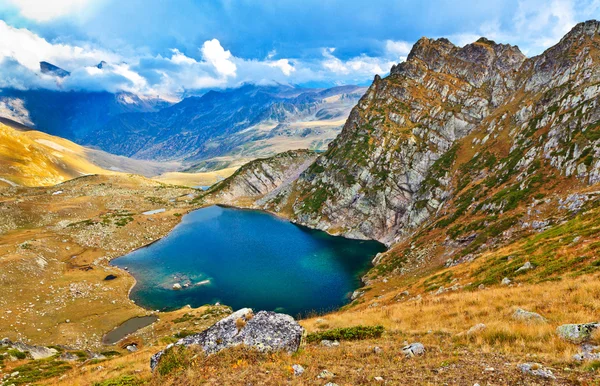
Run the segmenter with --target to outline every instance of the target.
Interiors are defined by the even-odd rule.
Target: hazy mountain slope
[[[23,130],[0,123],[0,185],[46,186],[53,185],[84,175],[93,174],[114,174],[118,172],[126,172],[153,176],[179,167],[178,163],[163,163],[134,160],[83,147],[65,139],[33,130]]]
[[[205,160],[221,156],[252,159],[275,154],[286,150],[304,148],[323,149],[337,134],[349,112],[365,89],[353,85],[324,90],[310,90],[286,86],[261,86],[247,85],[240,88],[218,92],[212,91],[200,97],[190,97],[173,106],[154,113],[133,113],[116,116],[101,130],[88,137],[87,142],[110,152],[142,159],[184,159],[189,162]]]

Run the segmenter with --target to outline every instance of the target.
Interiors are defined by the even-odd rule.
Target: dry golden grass
[[[86,149],[67,140],[36,131],[19,131],[4,125],[0,123],[0,177],[17,184],[25,186],[45,186],[54,185],[76,177],[88,174],[116,174],[114,172],[103,169],[88,161],[86,157]]]
[[[221,180],[230,176],[240,167],[236,166],[234,167],[227,168],[209,172],[194,173],[174,172],[170,172],[162,174],[159,176],[153,177],[153,179],[164,183],[191,187],[200,186],[210,186]]]

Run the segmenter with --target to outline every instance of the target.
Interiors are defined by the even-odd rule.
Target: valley
[[[238,384],[241,379],[252,384],[450,384],[597,385],[600,359],[600,124],[600,21],[577,23],[559,42],[539,55],[527,58],[518,47],[481,38],[460,48],[444,38],[419,38],[407,58],[383,78],[377,75],[368,90],[352,86],[308,91],[285,86],[251,86],[192,97],[160,110],[128,112],[111,118],[92,144],[121,156],[108,155],[41,132],[0,125],[0,285],[0,335],[15,341],[57,348],[43,372],[31,367],[43,363],[0,347],[1,384],[71,384],[120,385]],[[373,257],[370,269],[355,283],[335,293],[353,291],[333,312],[306,314],[298,323],[305,330],[293,354],[235,346],[210,355],[179,340],[203,331],[235,311],[219,302],[218,292],[181,308],[192,289],[174,285],[189,279],[157,264],[156,253],[194,257],[194,247],[213,257],[224,251],[227,268],[235,268],[229,259],[273,246],[298,252],[319,238],[321,247],[332,236],[345,236],[349,244],[375,239],[388,248]],[[222,223],[203,222],[203,237],[221,226],[231,231],[219,233],[219,251],[210,252],[214,241],[193,235],[171,250],[161,250],[170,237],[123,258],[131,268],[113,260],[163,238],[203,213],[238,213],[213,206],[223,205],[272,213],[292,232],[311,232],[315,239],[276,237],[266,221],[243,225],[234,214]],[[102,345],[103,334],[136,316],[156,316],[158,321],[137,331],[115,345]],[[145,302],[164,296],[177,310],[149,310],[134,302],[136,268],[152,271],[136,287],[147,291]],[[235,335],[243,333],[256,315],[251,312],[234,321]],[[294,286],[304,266],[272,281]],[[248,266],[230,286],[240,292],[249,290],[235,285],[253,278]],[[150,358],[165,347],[167,351],[154,372],[149,368]],[[282,336],[259,336],[247,346],[259,347]],[[27,116],[13,100],[11,119]],[[78,350],[90,350],[74,360],[59,359]],[[231,298],[251,300],[255,294],[234,293]],[[308,276],[336,276],[325,268]],[[343,266],[350,277],[362,270]],[[256,233],[246,244],[234,240]],[[239,99],[241,108],[232,110],[230,101]],[[322,262],[316,251],[303,252]],[[306,304],[327,293],[324,288]],[[123,170],[110,170],[120,160]],[[293,297],[294,288],[280,289]],[[155,179],[142,177],[149,170]]]

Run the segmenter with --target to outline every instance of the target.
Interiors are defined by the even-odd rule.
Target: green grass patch
[[[372,326],[359,326],[344,328],[339,328],[308,334],[305,340],[309,343],[319,342],[322,340],[360,340],[378,338],[382,335],[385,329],[382,325]]]

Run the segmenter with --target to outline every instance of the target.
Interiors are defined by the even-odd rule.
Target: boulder
[[[547,321],[544,317],[537,313],[524,310],[520,308],[517,308],[511,317],[515,320],[538,323],[546,323]]]
[[[162,356],[169,349],[175,345],[184,346],[200,346],[207,355],[213,354],[227,348],[243,345],[254,348],[262,352],[284,351],[291,352],[297,351],[301,343],[305,330],[289,315],[272,312],[261,311],[254,315],[250,308],[244,308],[219,321],[208,329],[198,334],[191,335],[180,340],[174,344],[167,346],[166,350],[160,351],[151,358],[151,367],[154,371]]]
[[[507,277],[503,278],[503,279],[501,283],[503,285],[509,285],[513,282],[508,278]]]
[[[573,343],[581,343],[590,340],[594,331],[600,328],[600,322],[580,324],[568,324],[562,325],[557,328],[557,334],[563,339],[569,341]]]
[[[425,349],[423,344],[416,342],[418,343],[413,343],[406,346],[402,348],[402,352],[408,357],[414,357],[419,355],[423,355],[425,353]]]
[[[44,359],[51,357],[59,353],[56,349],[40,346],[33,346],[29,345],[19,342],[13,343],[12,347],[22,352],[29,353],[31,357],[35,360]]]

